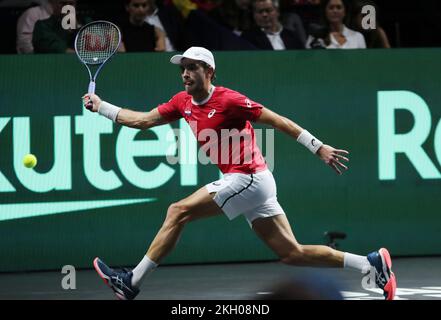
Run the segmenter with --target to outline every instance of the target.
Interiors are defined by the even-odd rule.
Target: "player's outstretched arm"
[[[123,108],[119,112],[116,119],[116,122],[122,125],[134,128],[141,129],[146,129],[167,123],[167,122],[161,115],[156,108],[148,112],[139,112],[128,109]]]
[[[337,149],[331,146],[324,144],[318,139],[313,136],[307,131],[291,120],[272,111],[266,108],[262,108],[262,113],[257,121],[257,122],[269,125],[276,129],[284,132],[294,138],[300,143],[307,147],[310,151],[318,156],[323,161],[333,169],[336,173],[341,174],[343,170],[347,170],[348,168],[342,161],[348,162],[350,160],[344,156],[349,154],[349,151]]]
[[[146,129],[167,123],[167,122],[160,114],[156,108],[146,113],[118,107],[101,100],[96,94],[87,94],[83,96],[83,105],[89,110],[93,112],[97,112],[113,121],[125,126],[140,129]]]

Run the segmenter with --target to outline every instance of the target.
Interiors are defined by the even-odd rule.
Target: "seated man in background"
[[[165,42],[165,34],[161,29],[145,22],[150,4],[150,0],[125,0],[125,7],[128,15],[120,24],[122,39],[126,52],[142,52],[165,51],[166,47]]]
[[[22,13],[17,22],[17,32],[16,45],[17,53],[21,54],[30,53],[34,53],[34,48],[32,42],[32,38],[35,25],[37,21],[42,20],[48,19],[52,14],[53,10],[51,2],[44,0],[39,5],[29,8]]]
[[[252,3],[253,16],[257,27],[248,31],[244,31],[241,36],[259,49],[270,50],[304,49],[304,45],[297,34],[290,30],[283,27],[279,20],[279,15],[280,17],[278,0],[253,0]]]
[[[148,24],[152,25],[164,32],[165,40],[165,51],[171,51],[182,50],[186,47],[184,35],[184,24],[183,19],[180,13],[173,4],[164,4],[160,7],[157,6],[155,0],[148,0],[147,13],[145,20]]]
[[[77,30],[84,24],[89,22],[92,20],[88,17],[81,19],[77,14],[76,23],[76,29],[64,29],[62,25],[63,14],[62,13],[62,8],[66,5],[76,7],[76,0],[49,0],[53,8],[53,14],[48,19],[37,21],[34,30],[32,40],[35,53],[70,53],[74,52],[74,42]]]
[[[214,19],[218,23],[224,27],[230,30],[235,34],[239,36],[241,35],[243,31],[251,29],[253,25],[253,19],[251,9],[251,0],[226,0],[221,5],[214,9],[209,13],[210,18]]]

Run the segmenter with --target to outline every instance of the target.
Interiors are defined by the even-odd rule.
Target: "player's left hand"
[[[349,159],[342,155],[348,155],[349,151],[336,149],[331,146],[323,144],[317,152],[317,154],[320,158],[322,160],[332,168],[337,174],[341,175],[343,169],[345,172],[349,168],[341,162],[344,161],[349,162]]]

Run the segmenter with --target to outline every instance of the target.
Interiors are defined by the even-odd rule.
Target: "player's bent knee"
[[[288,264],[292,264],[298,262],[299,262],[303,259],[304,255],[303,245],[297,244],[289,251],[280,255],[280,261],[283,263]]]
[[[172,203],[169,207],[167,211],[167,215],[166,220],[168,223],[177,224],[184,224],[189,221],[189,207],[181,203],[177,202],[178,203]]]

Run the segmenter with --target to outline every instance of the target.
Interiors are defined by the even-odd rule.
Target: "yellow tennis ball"
[[[32,154],[28,154],[24,156],[23,161],[24,166],[28,168],[32,168],[36,166],[37,162],[37,158]]]

